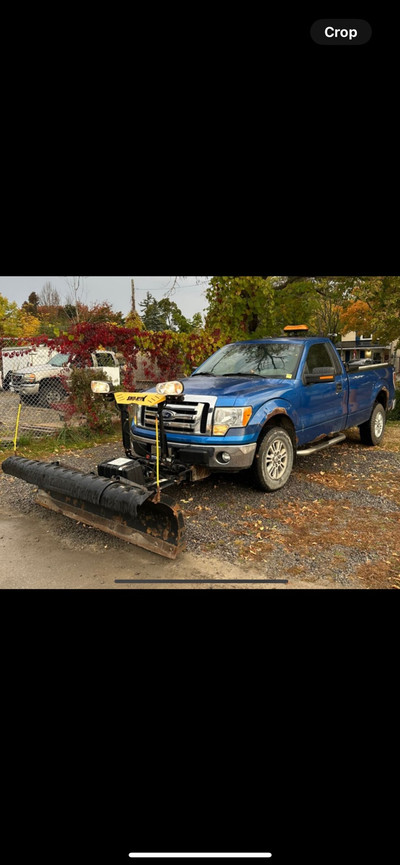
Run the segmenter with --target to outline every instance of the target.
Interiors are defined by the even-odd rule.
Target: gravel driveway
[[[213,475],[202,482],[181,484],[167,491],[179,503],[185,513],[187,548],[192,568],[194,561],[201,575],[203,565],[209,573],[218,565],[220,575],[253,575],[288,580],[288,588],[400,588],[400,426],[392,425],[386,428],[384,444],[378,448],[366,448],[359,443],[358,431],[350,431],[343,443],[298,460],[288,484],[281,490],[269,495],[253,488],[250,472],[244,472],[233,475]],[[94,548],[126,552],[127,544],[101,532],[44,510],[34,503],[35,492],[32,486],[0,472],[0,516],[22,514],[40,519],[44,532],[49,527],[59,543],[84,552],[89,541]],[[61,451],[50,457],[83,471],[93,471],[99,462],[123,455],[120,443],[78,451]],[[151,553],[146,553],[151,562],[157,561],[163,573],[170,564]]]

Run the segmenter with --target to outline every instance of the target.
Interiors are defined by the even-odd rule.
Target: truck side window
[[[107,352],[96,352],[97,363],[103,367],[115,367],[116,365],[113,355]]]
[[[333,358],[330,353],[326,344],[321,343],[310,346],[304,370],[307,373],[313,373],[314,368],[327,367],[332,367],[334,364]]]
[[[328,345],[327,347],[332,359],[332,365],[334,366],[336,375],[342,375],[342,371],[343,372],[341,363],[340,358],[336,349],[334,346]]]

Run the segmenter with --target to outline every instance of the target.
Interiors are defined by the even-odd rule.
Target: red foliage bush
[[[35,337],[14,339],[14,346],[35,345],[46,345],[52,349],[56,349],[82,361],[89,366],[91,362],[91,353],[100,348],[109,349],[122,353],[126,361],[126,366],[121,383],[124,388],[131,389],[136,388],[137,368],[137,359],[140,352],[145,374],[149,380],[157,380],[160,375],[164,380],[187,375],[223,344],[219,331],[185,334],[168,331],[162,332],[152,332],[123,327],[105,322],[96,323],[82,322],[70,327],[69,331],[53,337],[42,334]],[[3,337],[0,341],[0,348],[6,348],[8,340]],[[158,367],[159,375],[154,370],[154,364]]]

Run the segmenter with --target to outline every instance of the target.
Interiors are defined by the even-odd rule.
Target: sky
[[[97,302],[109,301],[115,311],[120,311],[126,316],[130,310],[131,300],[131,279],[134,278],[135,288],[136,310],[140,313],[140,301],[144,299],[148,290],[158,300],[162,299],[172,287],[175,277],[167,276],[86,276],[84,280],[84,285],[81,300],[89,306]],[[27,300],[30,293],[34,291],[39,295],[45,283],[49,282],[58,290],[62,303],[66,303],[66,296],[70,291],[66,280],[72,277],[48,276],[0,276],[0,294],[11,302],[15,301],[19,307]],[[187,318],[192,318],[197,311],[203,314],[207,306],[205,291],[208,277],[190,277],[179,277],[173,293],[168,295],[177,305]],[[196,279],[201,279],[201,285],[196,284]]]

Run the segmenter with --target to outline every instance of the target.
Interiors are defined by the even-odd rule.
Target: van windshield
[[[299,361],[303,350],[303,344],[284,342],[252,343],[238,343],[225,346],[219,350],[202,365],[193,375],[211,375],[215,376],[234,375],[244,375],[277,378],[293,377],[297,370]]]

